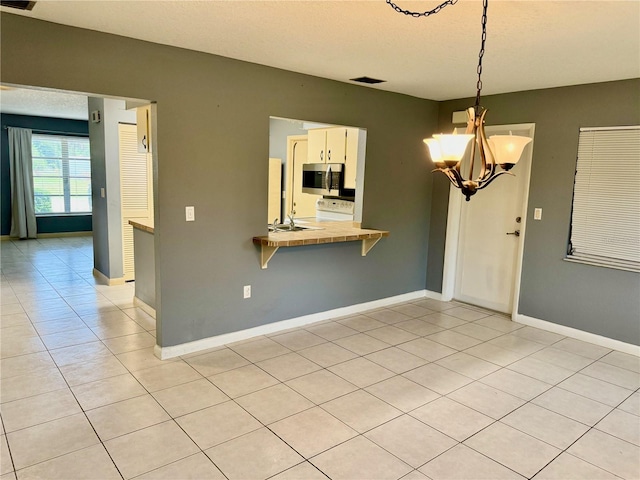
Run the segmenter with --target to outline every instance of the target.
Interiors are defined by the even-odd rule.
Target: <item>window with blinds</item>
[[[640,126],[596,128],[584,128],[580,130],[577,165],[575,177],[570,240],[567,259],[602,266],[640,272]]]
[[[79,137],[55,135],[32,134],[32,143],[33,180],[35,209],[36,215],[58,214],[92,213],[90,148],[89,139],[85,137]]]

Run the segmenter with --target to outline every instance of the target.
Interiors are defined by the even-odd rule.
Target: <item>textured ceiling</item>
[[[437,100],[474,96],[482,4],[479,0],[461,0],[429,18],[412,18],[396,13],[382,0],[300,0],[256,1],[234,0],[188,1],[50,1],[39,1],[31,12],[20,12],[2,7],[4,11],[64,24],[192,49],[346,82],[351,78],[365,75],[388,81],[371,87]],[[489,0],[486,53],[484,59],[483,94],[490,94],[640,77],[640,0],[603,1]],[[433,8],[439,1],[396,1],[401,7],[424,11]]]
[[[15,89],[0,90],[0,112],[5,113],[70,119],[88,120],[88,101],[86,96],[64,93],[40,90],[28,89]]]

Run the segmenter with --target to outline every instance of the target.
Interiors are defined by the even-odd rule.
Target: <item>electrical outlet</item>
[[[186,206],[185,209],[186,221],[195,221],[195,210],[194,206]]]
[[[251,285],[245,285],[243,288],[243,293],[244,299],[247,299],[251,297]]]
[[[100,188],[100,192],[101,198],[105,198],[106,195],[105,188]]]
[[[542,208],[535,208],[534,211],[534,220],[541,220],[542,216]]]

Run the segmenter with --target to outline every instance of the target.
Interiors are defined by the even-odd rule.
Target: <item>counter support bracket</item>
[[[366,256],[369,251],[378,243],[382,237],[380,236],[375,238],[363,239],[362,242],[362,256]]]
[[[267,265],[269,261],[277,251],[280,248],[277,246],[261,245],[261,269],[267,269]]]
[[[268,263],[280,247],[293,247],[334,243],[362,241],[361,255],[366,256],[373,247],[378,243],[381,238],[389,236],[389,232],[381,230],[363,229],[356,227],[329,224],[327,227],[311,230],[300,232],[280,232],[277,234],[271,233],[265,236],[253,237],[252,241],[256,246],[260,246],[260,264],[262,269],[267,269]]]

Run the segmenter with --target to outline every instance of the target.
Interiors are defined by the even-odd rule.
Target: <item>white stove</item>
[[[316,201],[316,219],[319,221],[325,220],[326,221],[353,221],[354,219],[355,204],[353,201],[334,199],[321,198]]]

